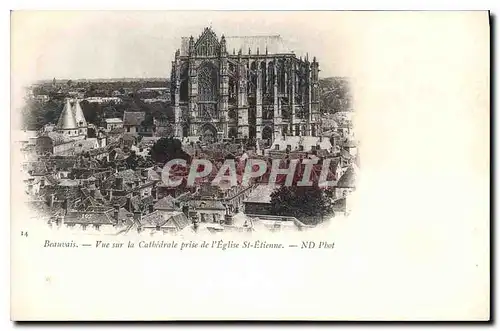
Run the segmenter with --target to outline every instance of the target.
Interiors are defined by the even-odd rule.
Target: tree
[[[125,160],[126,165],[128,169],[136,170],[139,165],[139,159],[135,152],[136,151],[132,151],[128,157]]]
[[[87,122],[90,123],[94,124],[98,126],[100,124],[101,120],[102,108],[100,104],[96,103],[91,103],[87,101],[84,101],[80,103],[83,111],[83,113]]]
[[[150,153],[152,160],[157,163],[165,163],[173,159],[181,159],[185,160],[189,162],[191,158],[190,155],[183,151],[181,141],[175,138],[170,137],[166,137],[158,140],[151,148]]]
[[[339,112],[350,111],[352,104],[352,97],[350,92],[350,88],[349,81],[344,78],[340,77],[331,77],[329,78],[320,79],[319,84],[322,91],[320,98],[320,109],[329,113],[334,113]]]
[[[331,192],[320,188],[316,186],[282,186],[274,191],[271,195],[271,210],[273,214],[287,216],[292,216],[302,220],[305,223],[314,223],[324,216],[331,215],[333,214],[331,198]]]

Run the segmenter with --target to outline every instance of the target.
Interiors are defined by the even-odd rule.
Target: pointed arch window
[[[210,63],[206,63],[201,66],[198,73],[198,93],[200,101],[217,101],[217,96],[218,76],[217,69],[214,65]]]
[[[271,94],[273,93],[274,85],[274,81],[275,77],[274,72],[274,68],[275,64],[272,62],[270,62],[268,66],[268,79],[267,92]]]
[[[189,71],[188,64],[184,63],[181,68],[180,73],[180,101],[184,102],[188,101],[188,81]]]

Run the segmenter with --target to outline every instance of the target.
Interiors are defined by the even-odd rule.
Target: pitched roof
[[[170,195],[167,196],[161,199],[155,204],[154,205],[154,209],[157,210],[174,210],[178,209],[176,206],[176,204],[177,200]]]
[[[248,49],[251,49],[252,54],[256,54],[258,48],[260,54],[265,54],[267,48],[269,54],[274,54],[291,53],[292,51],[288,46],[280,35],[257,35],[253,36],[225,36],[226,42],[226,49],[231,55],[234,48],[236,54],[241,48],[243,54],[248,54]],[[189,37],[182,37],[180,53],[181,56],[188,55],[189,45]],[[214,35],[215,39],[220,39],[215,34]]]
[[[160,181],[161,179],[161,177],[159,173],[152,169],[148,169],[147,175],[147,179],[151,181]]]
[[[192,200],[188,202],[190,206],[196,209],[217,210],[224,210],[226,209],[222,203],[218,200],[202,200],[204,201],[196,200]]]
[[[136,197],[132,197],[130,201],[132,205],[132,207],[131,205],[133,211],[138,211],[145,210],[149,205],[153,203],[153,201],[154,201],[152,196],[147,196],[143,198],[138,197],[140,196],[134,196]]]
[[[175,225],[175,227],[179,230],[181,230],[186,227],[191,223],[185,214],[181,212],[177,212],[172,216],[167,221],[166,225]]]
[[[104,119],[106,123],[123,123],[122,119],[116,118],[108,118]]]
[[[64,221],[65,223],[78,224],[86,224],[90,225],[93,224],[97,225],[108,224],[112,225],[116,223],[116,222],[113,218],[112,212],[97,212],[85,211],[83,212],[70,212],[65,216]]]
[[[146,227],[151,226],[155,227],[158,226],[162,226],[168,221],[162,216],[164,215],[160,212],[156,211],[153,212],[148,214],[144,216],[140,219],[140,222],[141,226]]]
[[[268,54],[274,54],[291,53],[291,51],[283,39],[280,35],[257,35],[255,36],[226,36],[226,49],[230,54],[234,48],[236,54],[241,49],[243,54],[248,54],[248,49],[251,49],[252,54],[256,54],[258,48],[260,54],[265,54],[267,48]]]
[[[145,117],[145,112],[129,112],[125,111],[124,114],[123,121],[124,125],[130,125],[137,126],[141,124],[144,121]]]
[[[270,203],[271,201],[271,194],[275,191],[276,187],[272,185],[262,184],[263,185],[258,185],[250,194],[246,200],[243,202],[256,203]]]
[[[76,100],[73,106],[73,111],[76,122],[79,127],[87,127],[87,122],[83,113],[83,111],[80,105],[79,100]]]
[[[54,145],[54,146],[59,145],[70,142],[73,140],[67,136],[66,136],[61,133],[52,131],[40,136],[43,137],[48,137],[53,140],[52,141]]]
[[[74,129],[78,128],[75,116],[72,109],[71,104],[69,99],[66,99],[66,102],[57,124],[57,129]]]
[[[356,178],[356,174],[353,167],[349,166],[348,168],[343,175],[342,175],[337,184],[337,187],[344,188],[354,188],[355,186]]]

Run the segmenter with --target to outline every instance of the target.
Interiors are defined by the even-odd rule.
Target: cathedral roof
[[[277,35],[273,35],[269,36],[230,36],[226,37],[227,45],[227,50],[230,54],[234,48],[237,54],[240,48],[243,54],[248,54],[248,49],[251,49],[252,54],[256,54],[258,48],[260,54],[265,54],[267,47],[268,54],[276,54],[291,53],[291,50],[287,49],[284,41],[281,36]]]
[[[63,110],[60,116],[56,127],[61,130],[62,129],[73,129],[77,128],[77,123],[73,112],[71,108],[70,100],[68,99],[67,99]]]
[[[87,125],[87,123],[83,113],[83,111],[78,100],[76,100],[73,107],[73,112],[75,117],[76,123],[77,123],[79,127],[86,127]]]
[[[259,35],[255,36],[225,36],[227,52],[231,54],[234,48],[236,55],[241,48],[243,54],[248,54],[248,50],[250,49],[252,54],[256,54],[258,48],[260,54],[265,54],[267,47],[268,54],[276,54],[291,53],[292,51],[287,47],[283,38],[279,35]],[[184,56],[188,55],[189,43],[189,37],[182,37],[181,44],[180,55]]]

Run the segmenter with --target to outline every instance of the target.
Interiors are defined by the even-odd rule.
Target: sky
[[[315,56],[320,63],[321,77],[346,76],[349,71],[349,60],[352,54],[349,50],[350,40],[348,30],[353,27],[353,21],[348,19],[347,15],[331,12],[264,12],[194,11],[188,12],[174,11],[18,11],[12,14],[12,34],[11,38],[13,71],[33,79],[138,78],[159,77],[170,77],[171,62],[183,36],[199,36],[205,27],[210,25],[219,38],[223,33],[227,36],[268,35],[280,35],[297,56]]]

